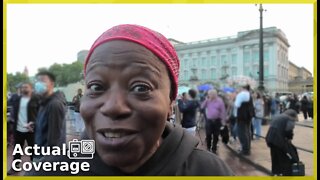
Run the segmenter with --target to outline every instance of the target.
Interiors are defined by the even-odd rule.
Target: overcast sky
[[[259,14],[258,7],[253,4],[205,4],[197,5],[193,4],[177,5],[170,4],[160,5],[137,4],[133,5],[107,4],[72,4],[68,5],[58,4],[51,5],[43,4],[28,4],[24,5],[14,4],[7,5],[7,70],[9,73],[22,72],[27,65],[29,71],[29,75],[34,75],[39,67],[48,67],[54,63],[69,63],[74,62],[77,58],[77,54],[80,50],[89,49],[96,38],[106,30],[112,26],[124,23],[140,24],[160,32],[168,38],[173,38],[180,41],[187,42],[236,35],[238,31],[244,31],[259,28]],[[282,30],[286,35],[290,44],[289,53],[289,60],[299,66],[303,66],[313,74],[313,4],[266,4],[262,6],[267,10],[263,15],[263,27],[269,27],[274,26]]]

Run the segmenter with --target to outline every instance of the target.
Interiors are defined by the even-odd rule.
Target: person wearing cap
[[[272,174],[279,176],[292,176],[292,163],[299,163],[299,157],[297,151],[295,147],[292,143],[294,132],[295,121],[297,120],[297,113],[294,109],[290,109],[280,114],[275,116],[272,120],[268,131],[266,137],[266,143],[270,149],[272,168]]]
[[[212,175],[221,176],[234,175],[227,165],[215,155],[206,151],[196,148],[199,142],[196,138],[179,127],[167,121],[172,112],[171,106],[177,95],[179,68],[179,60],[174,48],[164,36],[148,28],[137,25],[124,24],[113,27],[102,34],[94,43],[89,52],[84,65],[85,85],[85,91],[80,106],[80,111],[85,123],[85,131],[82,135],[83,139],[90,139],[95,141],[95,151],[93,159],[85,161],[90,163],[90,171],[80,171],[77,175],[99,176],[97,175],[133,175],[137,176],[144,175],[169,175]],[[52,171],[48,172],[32,172],[30,175],[73,175],[68,172],[63,171],[56,172]],[[83,161],[81,160],[72,160],[64,156],[55,157],[49,156],[42,161]]]

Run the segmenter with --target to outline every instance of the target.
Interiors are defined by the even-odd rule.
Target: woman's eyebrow
[[[149,74],[153,74],[159,78],[161,77],[161,72],[159,68],[153,65],[148,65],[147,63],[141,62],[134,62],[136,63],[132,63],[131,66],[127,66],[127,68],[140,68],[144,70],[145,71],[147,71],[151,73]]]

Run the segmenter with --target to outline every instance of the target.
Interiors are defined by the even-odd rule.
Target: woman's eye
[[[147,92],[151,90],[150,86],[143,84],[139,84],[134,86],[131,88],[131,91],[139,93],[142,93]]]
[[[95,84],[91,84],[93,85],[88,85],[88,89],[89,89],[94,92],[97,92],[105,90],[104,89],[101,85]]]

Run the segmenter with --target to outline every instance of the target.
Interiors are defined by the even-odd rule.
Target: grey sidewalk
[[[255,169],[246,162],[249,161],[256,165],[260,166],[264,169],[271,171],[271,163],[270,150],[266,144],[265,139],[261,138],[258,140],[253,140],[251,144],[251,155],[247,156],[241,156],[241,158],[235,156],[234,152],[237,152],[240,147],[240,143],[238,141],[228,144],[229,148],[225,147],[221,140],[219,142],[218,156],[226,162],[232,169],[237,175],[244,176],[267,176],[269,175]],[[314,129],[309,127],[314,125],[312,120],[303,120],[302,114],[299,114],[299,121],[298,121],[294,131],[294,135],[293,144],[298,147],[308,150],[313,151],[314,137]],[[305,164],[305,172],[306,176],[312,176],[314,171],[314,154],[312,153],[301,150],[298,149],[299,156],[301,161]],[[205,150],[205,134],[204,129],[201,129],[200,134],[202,140],[204,144],[200,146]],[[267,125],[262,125],[262,135],[264,138],[266,134],[269,127],[268,123]],[[232,150],[233,154],[229,152]],[[199,136],[198,132],[197,134],[198,138]],[[306,126],[299,126],[304,125]]]

